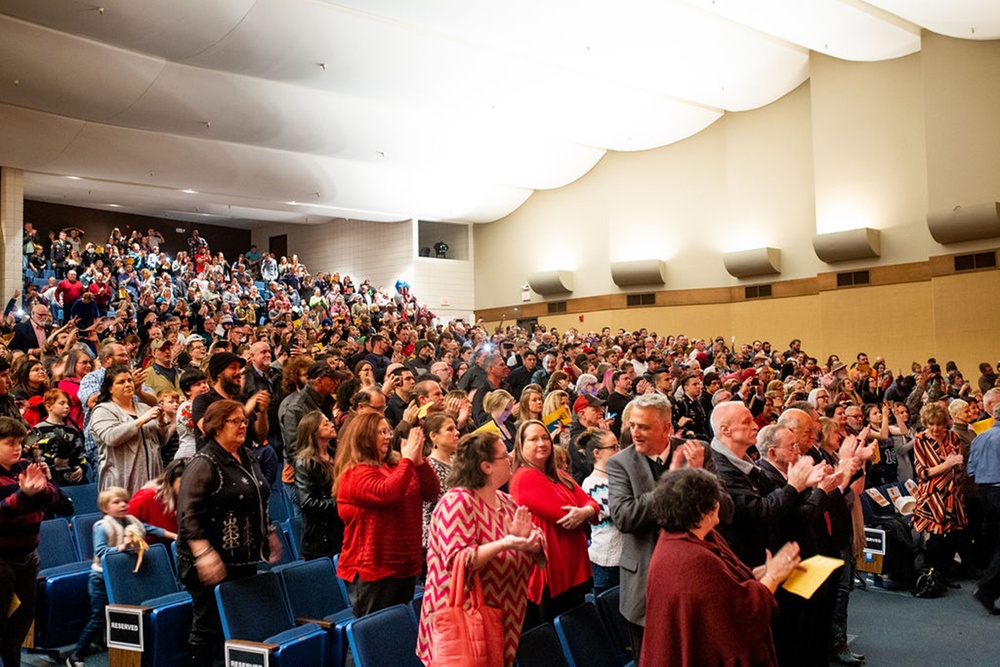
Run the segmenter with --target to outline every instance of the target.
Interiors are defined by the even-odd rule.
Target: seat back
[[[620,611],[620,587],[616,586],[603,592],[596,597],[596,604],[601,617],[613,640],[617,651],[624,656],[630,656],[634,655],[631,645],[631,635],[627,621]]]
[[[40,541],[37,551],[40,561],[39,570],[80,561],[80,557],[74,540],[69,522],[64,518],[56,518],[40,522]]]
[[[516,667],[568,667],[568,663],[564,654],[557,634],[553,626],[548,623],[543,623],[522,634],[515,660]]]
[[[337,581],[343,597],[350,605],[351,603],[347,582],[338,576]],[[339,553],[333,556],[332,560],[335,571],[338,571],[339,563]]]
[[[555,628],[567,660],[572,667],[582,667],[586,665],[605,665],[610,667],[625,664],[615,647],[611,637],[601,621],[595,604],[585,603],[555,618]]]
[[[279,523],[289,519],[291,512],[289,501],[283,489],[283,484],[277,484],[272,489],[270,494],[268,503],[269,507],[269,517],[272,523]]]
[[[72,517],[72,522],[73,530],[81,560],[88,560],[92,559],[94,555],[93,542],[93,527],[103,516],[101,512],[90,512],[92,513],[77,514]]]
[[[331,560],[327,558],[320,558],[310,561],[300,561],[278,566],[273,570],[280,578],[293,614],[297,618],[321,619],[348,608],[349,604],[341,595],[335,571]]]
[[[278,575],[272,572],[264,572],[257,575],[221,584],[215,589],[225,640],[235,639],[260,642],[272,636],[294,627],[294,621]]]
[[[302,528],[302,519],[301,515],[294,515],[289,517],[286,521],[282,522],[282,529],[285,533],[289,541],[296,559],[301,558]]]
[[[97,501],[98,493],[97,483],[79,485],[59,487],[73,502],[73,513],[78,515],[99,512]]]
[[[278,525],[273,525],[275,537],[279,541],[281,548],[281,552],[276,562],[272,563],[268,562],[261,562],[258,569],[261,571],[268,571],[275,567],[295,562],[297,558],[283,529]]]
[[[358,667],[374,667],[384,665],[421,667],[423,663],[416,657],[417,627],[408,604],[401,604],[383,609],[353,621],[348,625],[347,632],[349,643],[355,663]]]
[[[152,544],[144,555],[138,571],[134,572],[138,558],[136,553],[129,551],[107,553],[102,560],[109,603],[118,604],[138,605],[151,599],[179,592],[166,548],[163,544]]]

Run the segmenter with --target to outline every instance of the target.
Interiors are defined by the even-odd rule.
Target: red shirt
[[[100,306],[106,306],[109,302],[111,298],[111,294],[110,285],[107,283],[99,283],[95,281],[91,283],[87,289],[95,296],[94,301]]]
[[[529,586],[529,599],[537,604],[541,602],[544,587],[548,585],[552,597],[588,580],[593,575],[588,553],[587,536],[583,526],[573,530],[566,530],[555,523],[567,514],[563,506],[592,507],[594,511],[591,523],[598,523],[599,508],[597,502],[587,494],[574,481],[572,489],[561,483],[551,481],[542,471],[528,467],[521,467],[515,473],[510,483],[510,493],[518,503],[529,508],[535,525],[542,528],[546,541],[547,568],[543,569],[535,568]],[[563,479],[573,480],[560,472]]]
[[[68,311],[71,306],[82,297],[85,288],[82,283],[78,280],[71,283],[68,279],[64,279],[56,286],[56,299],[61,302],[64,308]]]
[[[164,507],[155,497],[156,490],[151,483],[137,491],[130,500],[128,513],[146,524],[158,527],[170,532],[177,533],[178,527],[176,509],[172,512],[167,512]],[[156,542],[168,543],[169,540],[157,538],[148,534],[146,540],[151,543]]]
[[[429,464],[416,466],[404,457],[396,466],[358,464],[344,471],[340,480],[337,495],[338,512],[345,525],[344,540],[338,564],[338,577],[352,582],[358,574],[363,581],[372,582],[391,577],[399,578],[419,575],[423,571],[422,528],[423,503],[437,500],[440,489],[438,478]]]

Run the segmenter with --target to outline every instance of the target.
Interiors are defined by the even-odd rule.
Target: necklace
[[[606,476],[607,476],[606,469],[602,468],[599,468],[595,467],[593,471],[598,472]]]

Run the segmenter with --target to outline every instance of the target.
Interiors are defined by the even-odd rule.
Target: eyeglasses
[[[620,450],[622,446],[618,443],[616,443],[616,444],[608,446],[604,446],[595,448],[597,450]]]
[[[493,457],[489,460],[492,461],[508,460],[513,456],[513,452],[507,452],[503,455],[498,457]]]
[[[224,422],[232,424],[238,427],[247,425],[249,421],[245,418],[233,418],[227,419]]]

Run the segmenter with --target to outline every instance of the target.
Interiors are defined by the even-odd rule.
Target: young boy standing
[[[44,510],[56,504],[62,492],[51,482],[48,467],[43,463],[34,463],[22,457],[22,444],[27,431],[23,423],[8,417],[0,417],[0,660],[7,667],[20,666],[21,645],[34,619],[36,598],[36,583],[39,561],[36,551],[39,541],[40,524],[44,517]]]
[[[94,558],[88,582],[88,590],[91,601],[91,616],[80,637],[74,650],[66,661],[67,667],[84,667],[83,656],[95,640],[103,636],[105,625],[105,609],[108,599],[101,558],[107,554],[134,549],[136,540],[144,538],[146,533],[175,540],[177,534],[144,523],[128,514],[129,495],[125,488],[113,486],[101,491],[98,496],[98,507],[105,516],[94,525],[93,532]]]

